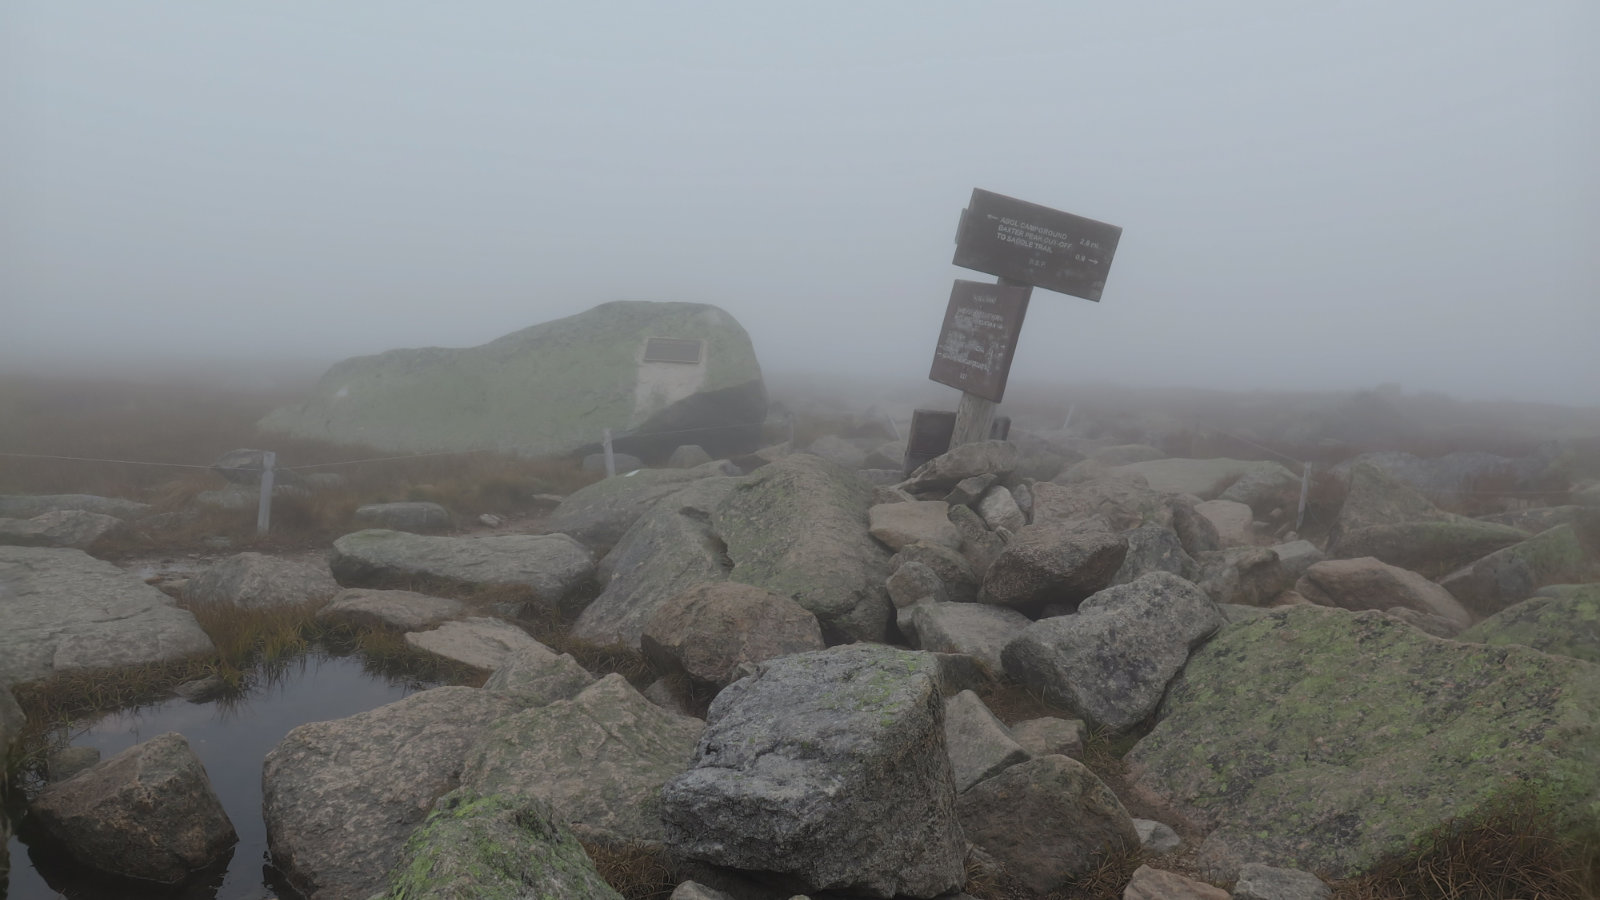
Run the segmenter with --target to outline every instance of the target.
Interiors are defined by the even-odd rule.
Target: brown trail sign
[[[949,305],[929,379],[963,389],[950,446],[980,441],[988,436],[996,405],[1002,400],[1014,349],[1034,286],[1099,302],[1122,228],[975,188],[958,228],[953,264],[999,276],[996,286],[958,280]]]

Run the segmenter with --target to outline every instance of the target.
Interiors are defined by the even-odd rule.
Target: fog
[[[1155,3],[461,4],[12,2],[0,7],[0,364],[32,371],[301,359],[312,365],[400,346],[465,346],[614,299],[694,300],[723,306],[748,329],[765,368],[900,379],[926,375],[953,278],[987,278],[950,265],[958,214],[975,186],[1123,227],[1102,303],[1036,290],[1017,352],[1012,383],[1085,380],[1232,389],[1351,389],[1386,383],[1465,396],[1600,405],[1600,54],[1600,6],[1589,0],[1537,2]]]

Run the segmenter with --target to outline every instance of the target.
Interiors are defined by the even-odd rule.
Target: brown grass
[[[666,900],[684,877],[680,866],[665,851],[639,843],[580,838],[580,842],[603,880],[627,900]]]

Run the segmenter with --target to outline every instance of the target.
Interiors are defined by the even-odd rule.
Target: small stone
[[[1138,868],[1122,894],[1123,900],[1230,900],[1229,892],[1211,885],[1174,873],[1143,865]]]
[[[1182,839],[1172,828],[1160,822],[1147,819],[1134,818],[1133,822],[1144,852],[1151,854],[1163,854],[1178,850],[1183,844]]]
[[[1332,897],[1332,889],[1313,874],[1296,869],[1273,867],[1257,863],[1242,865],[1233,894],[1233,900],[1327,900]]]

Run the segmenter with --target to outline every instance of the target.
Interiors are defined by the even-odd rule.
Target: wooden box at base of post
[[[926,409],[916,409],[913,413],[903,465],[903,473],[906,478],[923,464],[949,451],[957,414],[953,411]],[[993,440],[1004,440],[1008,438],[1011,421],[1008,416],[995,416],[988,436]]]

